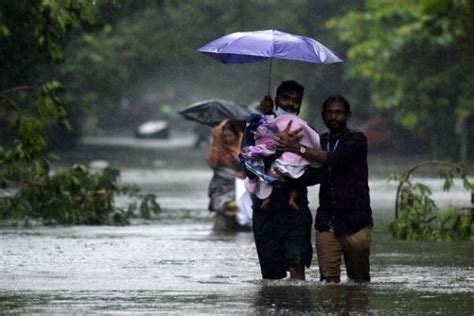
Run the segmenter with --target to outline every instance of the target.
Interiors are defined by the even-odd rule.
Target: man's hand
[[[266,95],[263,100],[262,99],[259,106],[259,110],[262,114],[266,115],[274,113],[273,112],[274,105],[273,100],[270,95]]]
[[[291,129],[292,121],[290,120],[287,125],[285,129],[276,136],[275,139],[277,146],[277,150],[291,152],[295,152],[293,153],[299,152],[300,144],[299,142],[302,137],[301,133],[304,128],[299,128],[293,131]]]

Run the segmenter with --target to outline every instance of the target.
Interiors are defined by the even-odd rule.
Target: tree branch
[[[17,86],[19,87],[15,87],[1,91],[0,90],[0,95],[4,95],[12,92],[24,90],[35,90],[34,87],[30,86]]]
[[[395,219],[398,219],[399,209],[399,205],[400,193],[402,186],[406,183],[410,184],[409,178],[414,171],[419,168],[428,165],[443,165],[448,166],[454,169],[462,167],[458,164],[446,161],[431,160],[429,161],[425,161],[417,164],[410,168],[406,173],[404,178],[400,183],[397,189],[395,207]]]
[[[20,112],[20,108],[16,102],[11,98],[8,96],[7,95],[7,94],[18,91],[27,90],[33,90],[34,92],[34,88],[31,86],[19,86],[17,87],[16,87],[0,91],[0,97],[5,99],[12,107],[12,108],[18,112]]]

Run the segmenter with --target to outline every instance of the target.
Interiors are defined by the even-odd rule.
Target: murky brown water
[[[139,184],[144,190],[157,194],[164,211],[154,220],[146,223],[138,222],[126,227],[43,227],[27,229],[0,228],[0,314],[180,314],[249,314],[366,315],[471,315],[474,308],[474,248],[473,242],[415,242],[395,240],[388,233],[387,226],[392,217],[396,185],[381,178],[372,177],[370,182],[375,221],[374,241],[371,259],[372,269],[372,282],[367,285],[349,284],[343,274],[343,283],[339,285],[326,285],[319,282],[316,260],[307,272],[307,281],[261,281],[252,233],[216,234],[211,232],[211,221],[206,209],[207,204],[206,189],[211,173],[204,165],[197,162],[193,169],[187,169],[175,160],[168,163],[169,150],[164,156],[157,152],[140,154],[145,162],[162,161],[154,167],[135,165],[123,170],[123,182]],[[444,196],[439,188],[440,203],[458,203],[469,199],[460,189]],[[310,191],[312,209],[317,205],[316,188]],[[198,160],[202,153],[189,154],[180,155]],[[429,180],[434,187],[442,185],[436,180]],[[96,152],[100,159],[111,158]],[[117,204],[125,204],[126,200],[118,199]]]

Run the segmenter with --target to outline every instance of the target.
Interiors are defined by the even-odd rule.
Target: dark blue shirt
[[[345,129],[338,139],[330,139],[328,133],[321,135],[321,145],[323,149],[327,149],[327,160],[325,164],[328,170],[321,179],[319,198],[320,205],[317,211],[315,227],[318,231],[328,231],[332,225],[337,236],[352,234],[365,227],[373,225],[372,214],[370,203],[368,180],[367,147],[367,140],[365,136],[362,132]]]

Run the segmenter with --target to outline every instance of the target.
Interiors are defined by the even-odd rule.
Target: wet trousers
[[[333,231],[322,232],[316,231],[316,249],[319,266],[320,276],[320,280],[326,280],[330,282],[340,282],[341,264],[341,260],[343,256],[348,278],[357,282],[370,282],[370,266],[369,261],[371,237],[372,231],[370,227],[366,227],[351,235],[336,237]]]
[[[312,245],[311,241],[312,217],[309,209],[307,205],[300,205],[300,210],[296,211],[290,208],[286,211],[267,210],[265,211],[255,211],[253,215],[253,228],[256,247],[263,279],[281,279],[287,277],[287,271],[289,266],[304,265],[309,268],[312,258]]]

